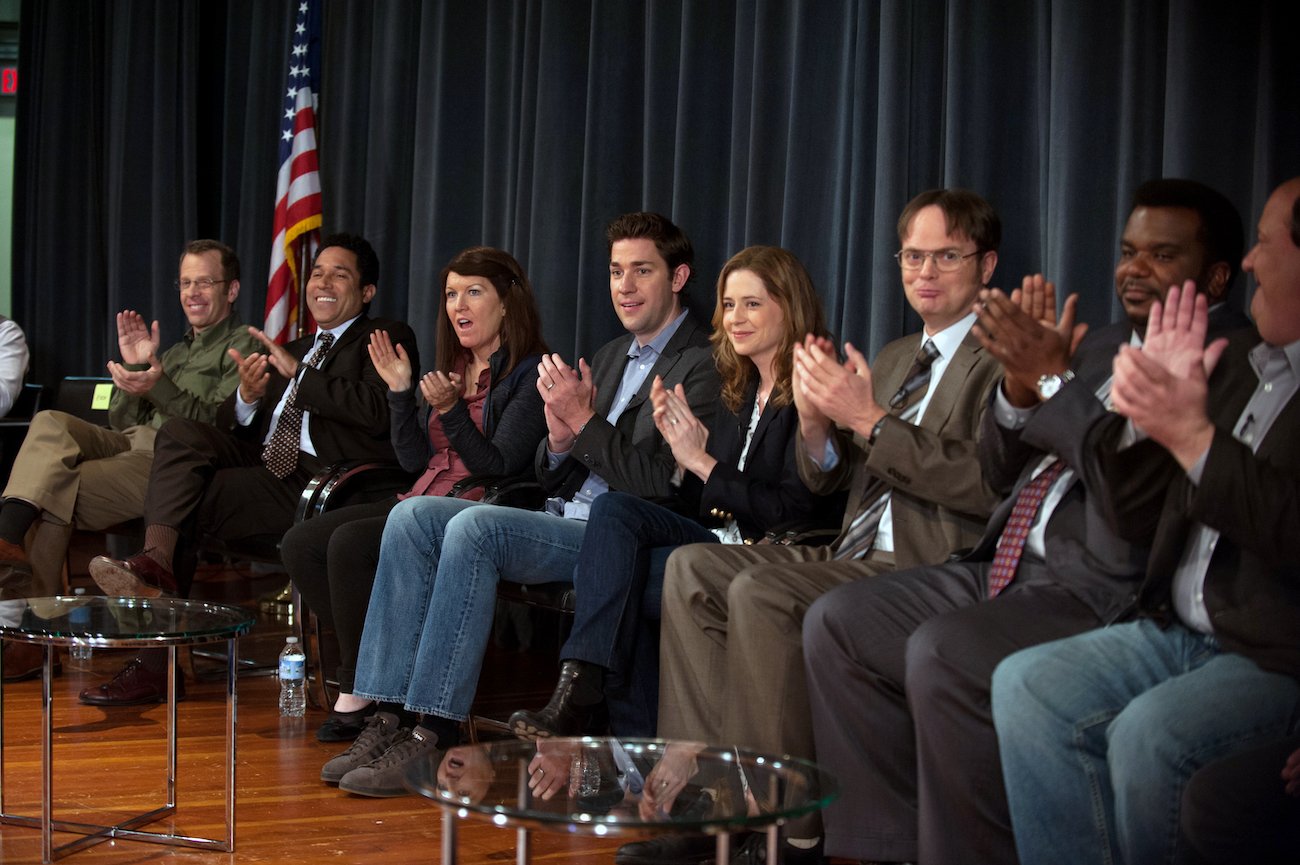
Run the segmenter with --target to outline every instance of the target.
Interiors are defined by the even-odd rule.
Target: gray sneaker
[[[321,769],[321,781],[332,784],[338,783],[350,771],[370,762],[384,753],[401,736],[407,735],[410,731],[400,728],[398,717],[392,713],[380,711],[367,718],[364,728],[349,748],[331,759]]]
[[[391,797],[411,795],[404,782],[408,767],[421,761],[432,760],[435,765],[442,759],[445,750],[438,746],[436,735],[420,726],[404,732],[385,753],[375,759],[347,773],[339,782],[339,790],[371,797]]]

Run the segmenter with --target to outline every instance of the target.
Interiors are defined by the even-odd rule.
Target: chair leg
[[[323,660],[321,644],[321,632],[319,618],[306,607],[296,586],[291,585],[292,617],[305,653],[309,700],[315,707],[329,711],[334,703],[329,691]]]

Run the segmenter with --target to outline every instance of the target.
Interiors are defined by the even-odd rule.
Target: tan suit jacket
[[[842,530],[854,519],[868,482],[878,478],[891,486],[896,569],[937,563],[954,554],[974,547],[1000,497],[984,480],[977,453],[978,430],[991,390],[1001,378],[1002,368],[983,348],[973,334],[968,334],[942,373],[919,426],[890,417],[871,446],[859,435],[837,427],[833,442],[840,459],[830,471],[822,471],[807,453],[800,437],[797,450],[801,475],[813,492],[826,493],[848,487],[849,495]],[[873,365],[873,392],[878,403],[884,406],[905,380],[921,342],[921,334],[913,334],[891,342],[879,353]]]

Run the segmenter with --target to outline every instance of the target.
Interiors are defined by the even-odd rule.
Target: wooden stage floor
[[[278,690],[274,678],[243,676],[238,685],[236,852],[229,854],[174,848],[127,840],[110,841],[72,855],[67,861],[92,865],[162,862],[188,864],[326,862],[392,865],[440,861],[441,811],[421,798],[367,799],[346,794],[319,782],[319,767],[342,747],[317,743],[313,733],[326,714],[310,707],[306,719],[280,719],[277,706]],[[166,725],[164,705],[108,709],[83,706],[75,699],[79,689],[109,677],[128,656],[97,651],[88,670],[65,669],[55,681],[54,801],[56,818],[108,824],[162,805],[165,793]],[[156,825],[203,838],[223,835],[224,662],[198,660],[201,681],[188,680],[188,699],[179,705],[178,814]],[[4,704],[6,811],[40,816],[40,682],[5,685]],[[556,669],[553,653],[519,653],[496,648],[491,653],[481,689],[494,711],[545,703]],[[256,608],[257,595],[284,582],[280,576],[251,577],[247,572],[208,565],[193,595]],[[610,863],[620,841],[536,833],[533,860],[539,863]],[[461,863],[493,865],[514,861],[514,832],[483,824],[465,823],[459,832]],[[240,645],[241,655],[268,662],[275,660],[290,623],[259,613],[258,626]],[[39,829],[0,825],[0,861],[8,865],[40,862]],[[56,845],[74,837],[55,834]],[[73,584],[95,588],[79,576]]]

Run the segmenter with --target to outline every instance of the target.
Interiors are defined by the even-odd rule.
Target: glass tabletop
[[[839,789],[834,777],[809,761],[699,743],[640,739],[587,738],[489,742],[450,748],[441,762],[434,756],[412,765],[406,777],[409,788],[462,816],[487,820],[503,826],[543,828],[564,825],[567,830],[599,835],[648,830],[714,833],[768,826],[823,807],[836,797]]]
[[[254,613],[237,607],[183,599],[82,596],[57,596],[5,601],[7,605],[22,604],[24,608],[18,625],[0,626],[0,634],[7,638],[57,645],[80,643],[108,648],[197,643],[228,639],[247,633],[255,622]]]

